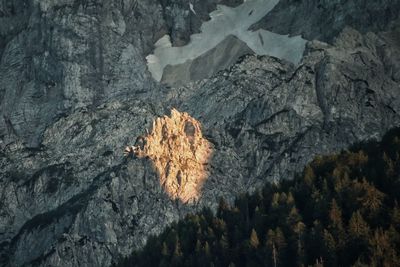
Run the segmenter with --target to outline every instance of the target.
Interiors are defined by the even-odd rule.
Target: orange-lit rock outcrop
[[[160,183],[171,198],[180,200],[185,203],[195,201],[200,197],[202,187],[208,176],[207,165],[212,151],[211,145],[202,135],[200,123],[186,113],[172,109],[170,117],[166,116],[156,119],[153,123],[152,131],[148,134],[137,139],[135,146],[126,148],[126,153],[133,152],[138,158],[147,157],[151,159],[159,175]]]

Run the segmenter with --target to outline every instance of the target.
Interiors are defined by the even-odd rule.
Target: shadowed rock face
[[[159,176],[160,183],[171,199],[180,199],[183,203],[194,202],[198,200],[201,196],[202,187],[209,174],[206,168],[212,152],[211,144],[202,136],[200,123],[186,113],[182,113],[172,108],[170,117],[166,116],[157,119],[153,122],[152,131],[143,138],[144,147],[139,147],[135,152],[136,156],[140,158],[150,158]]]
[[[230,67],[242,56],[248,54],[254,54],[254,52],[243,42],[234,36],[229,36],[214,48],[193,60],[187,60],[185,63],[177,65],[167,65],[163,73],[163,76],[161,82],[170,86],[181,86],[192,81],[196,81],[210,77],[215,73]]]
[[[171,42],[173,46],[182,46],[187,44],[190,40],[190,35],[194,33],[199,33],[202,23],[210,19],[210,13],[216,9],[218,4],[233,7],[237,6],[243,3],[243,0],[193,0],[189,1],[173,0],[160,0],[163,10],[164,18],[166,22],[166,25],[162,33],[167,34],[171,37]]]
[[[281,0],[274,9],[258,22],[251,26],[250,30],[264,29],[280,34],[299,35],[308,40],[312,40],[317,39],[323,41],[332,43],[335,38],[347,25],[363,33],[370,31],[375,32],[393,30],[399,27],[400,23],[400,0],[380,0],[372,2],[368,0],[355,0],[351,1],[331,0],[305,0],[301,1],[295,0]]]
[[[0,133],[0,266],[107,266],[142,246],[149,235],[158,233],[168,224],[204,206],[216,207],[220,196],[231,201],[237,194],[255,190],[267,180],[288,179],[316,154],[332,153],[346,147],[351,143],[371,138],[379,138],[391,127],[400,125],[400,57],[399,31],[364,33],[345,27],[331,44],[315,41],[307,43],[305,53],[298,67],[273,57],[244,56],[231,69],[221,71],[212,77],[183,87],[168,89],[151,82],[152,78],[145,68],[145,56],[152,51],[152,45],[159,37],[154,29],[163,28],[162,9],[157,1],[64,1],[41,1],[42,8],[31,2],[32,8],[26,9],[28,19],[18,27],[12,28],[1,41],[6,44],[0,59],[1,124]],[[173,106],[201,123],[202,137],[212,144],[213,152],[208,161],[208,177],[204,182],[198,201],[192,205],[172,200],[160,183],[160,176],[150,159],[124,157],[120,151],[152,127],[153,121],[169,113]],[[365,7],[351,9],[356,19],[376,2],[366,0]],[[196,123],[184,125],[183,130],[189,141],[196,131]],[[280,13],[296,10],[298,1],[291,1]],[[105,92],[96,105],[91,100],[101,87]],[[101,55],[104,60],[104,76],[98,74]],[[26,142],[35,136],[39,136],[36,147]],[[102,33],[102,42],[98,41],[98,24]],[[336,9],[326,10],[333,17]],[[106,79],[98,77],[111,77],[109,86]],[[197,13],[201,5],[193,5]],[[9,24],[0,23],[0,29]],[[328,33],[331,27],[321,29]],[[52,79],[58,82],[53,88]]]
[[[165,35],[156,42],[154,52],[146,57],[149,70],[156,81],[162,81],[164,72],[167,66],[171,66],[168,71],[168,85],[182,84],[184,81],[197,76],[203,76],[207,73],[210,73],[204,78],[208,78],[213,74],[217,72],[221,66],[231,66],[230,61],[241,56],[243,52],[240,48],[237,52],[237,46],[230,47],[228,44],[230,40],[234,41],[239,44],[242,42],[258,55],[265,55],[274,56],[295,63],[299,62],[305,46],[305,41],[300,37],[294,37],[284,36],[263,30],[252,32],[248,30],[250,26],[272,10],[279,0],[247,0],[241,5],[234,8],[221,5],[214,11],[210,15],[211,19],[201,25],[201,32],[190,36],[190,41],[187,45],[179,47],[173,46],[169,35]],[[211,56],[217,56],[219,59],[217,65],[210,64],[190,66],[190,63],[197,60],[201,62]],[[221,48],[230,49],[230,51],[225,51],[228,57],[222,57],[214,52],[219,52]],[[185,67],[191,68],[191,75],[185,74]],[[184,72],[184,75],[179,76],[179,72]],[[234,38],[241,40],[238,43]],[[170,69],[175,67],[175,72]]]
[[[145,55],[150,53],[155,42],[166,33],[186,39],[199,29],[189,23],[194,15],[189,12],[189,1],[183,0],[164,1],[158,0],[125,0],[121,1],[97,0],[59,0],[55,1],[45,0],[41,1],[33,0],[4,0],[0,4],[0,136],[8,143],[21,137],[30,148],[36,149],[40,148],[43,130],[56,120],[77,109],[92,108],[112,99],[129,97],[142,98],[151,96],[153,92],[161,90],[153,81],[146,68]],[[197,15],[203,14],[198,21],[205,19],[204,15],[215,9],[218,0],[208,0],[206,6],[201,5],[199,1],[193,1]],[[226,0],[226,4],[236,4],[237,0]]]

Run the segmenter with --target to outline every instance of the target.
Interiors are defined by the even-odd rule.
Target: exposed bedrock
[[[255,54],[245,43],[234,36],[230,35],[223,41],[214,48],[200,56],[192,60],[187,60],[185,63],[176,65],[167,65],[164,70],[161,82],[174,87],[183,85],[193,81],[201,80],[210,77],[215,73],[230,67],[242,56],[248,54]]]
[[[355,142],[371,138],[379,138],[387,129],[400,124],[399,84],[388,70],[387,55],[396,54],[398,47],[388,33],[381,36],[374,34],[362,35],[353,29],[346,29],[333,46],[316,41],[308,44],[305,56],[299,67],[272,57],[245,56],[229,70],[220,72],[211,79],[178,88],[172,88],[161,96],[164,100],[158,104],[130,98],[115,100],[91,110],[77,110],[59,120],[45,130],[41,151],[28,150],[20,141],[1,148],[0,175],[1,200],[0,235],[2,251],[1,261],[3,265],[107,266],[133,250],[142,246],[149,234],[158,233],[169,223],[203,206],[215,207],[220,196],[230,200],[239,193],[256,190],[265,181],[289,178],[316,154],[332,153]],[[125,145],[133,144],[138,136],[152,129],[153,120],[168,113],[173,106],[189,114],[201,123],[204,137],[212,144],[213,152],[207,168],[209,173],[197,203],[187,205],[170,199],[159,181],[159,175],[149,159],[124,158],[122,153]]]
[[[274,9],[261,20],[252,26],[251,30],[263,29],[282,34],[299,35],[308,40],[312,40],[316,39],[327,42],[332,43],[335,37],[347,26],[354,28],[362,33],[386,31],[398,29],[400,24],[400,0],[380,0],[376,1],[362,0],[347,1],[339,0],[306,0],[302,1],[296,0],[281,0]]]
[[[303,58],[298,66],[274,57],[249,55],[243,56],[230,68],[221,71],[209,78],[180,87],[165,88],[154,82],[146,67],[145,56],[152,52],[152,45],[159,37],[154,29],[166,28],[160,3],[156,1],[58,1],[31,1],[29,7],[8,5],[6,10],[2,4],[15,2],[2,0],[0,16],[7,14],[8,23],[0,23],[2,51],[0,67],[0,266],[108,266],[133,250],[142,247],[149,235],[158,233],[170,223],[204,206],[216,207],[220,196],[230,201],[238,194],[255,190],[266,181],[291,178],[315,155],[335,152],[355,142],[380,137],[389,129],[400,124],[400,41],[398,28],[382,31],[362,33],[346,26],[330,44],[315,40],[307,43]],[[160,183],[160,178],[150,159],[123,157],[124,146],[134,144],[137,137],[151,131],[154,119],[169,115],[172,108],[185,112],[200,124],[202,135],[212,146],[212,156],[207,162],[207,175],[198,200],[190,204],[171,199]],[[28,17],[20,24],[13,24],[12,16]]]
[[[163,33],[171,36],[171,42],[173,46],[182,46],[187,44],[190,40],[190,36],[194,33],[199,33],[203,22],[209,20],[210,18],[209,14],[216,9],[218,4],[233,7],[235,7],[243,3],[243,0],[194,0],[190,1],[174,0],[160,0],[163,10],[164,17],[166,24]]]
[[[154,52],[146,57],[149,70],[155,80],[174,86],[197,80],[203,78],[209,78],[222,68],[226,68],[231,67],[235,60],[246,52],[246,47],[250,48],[252,52],[258,55],[266,55],[273,56],[284,59],[296,64],[300,61],[303,53],[306,41],[298,36],[292,37],[281,35],[266,30],[249,31],[249,27],[271,11],[280,0],[249,0],[238,6],[233,8],[221,5],[214,11],[210,14],[211,20],[204,22],[201,26],[201,32],[190,36],[190,42],[183,46],[178,47],[173,45],[170,35],[166,34],[156,42]],[[201,65],[197,64],[191,65],[193,61],[203,62],[208,64]],[[165,73],[168,78],[163,80]]]
[[[177,106],[182,110],[189,111],[204,124],[206,138],[214,142],[215,147],[223,147],[224,153],[233,153],[246,171],[236,175],[242,179],[247,186],[255,188],[266,179],[271,180],[289,178],[316,154],[323,154],[342,149],[354,142],[371,138],[379,138],[387,129],[399,124],[400,90],[399,81],[393,78],[393,73],[398,73],[397,70],[388,71],[385,55],[398,53],[398,46],[383,45],[387,37],[391,41],[389,33],[381,37],[374,34],[363,35],[347,27],[333,46],[316,41],[308,43],[305,57],[298,67],[270,57],[245,56],[239,64],[227,71],[223,71],[212,79],[185,87],[187,92]],[[223,173],[230,173],[230,177],[234,177],[232,168],[217,167]],[[223,166],[222,161],[214,166]]]
[[[190,10],[189,1],[181,0],[168,1],[154,0],[123,0],[119,1],[97,0],[59,0],[55,1],[43,0],[16,1],[6,0],[0,3],[0,135],[6,143],[19,138],[23,139],[27,146],[36,149],[40,147],[43,130],[57,119],[77,109],[94,107],[109,100],[127,97],[144,98],[161,89],[154,82],[147,70],[145,56],[151,52],[154,44],[163,34],[168,33],[185,41],[193,33],[198,31],[198,27],[190,24],[193,19],[199,22],[207,19],[206,14],[216,8],[217,3],[234,5],[239,4],[237,0],[209,0],[204,6],[198,1],[193,2],[193,9],[199,16],[194,16]]]

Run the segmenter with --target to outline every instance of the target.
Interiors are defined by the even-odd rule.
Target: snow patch
[[[146,57],[148,68],[155,80],[161,81],[164,69],[168,65],[176,66],[198,57],[217,46],[221,42],[229,35],[234,35],[248,45],[256,54],[273,56],[285,59],[297,64],[302,56],[305,46],[306,41],[299,36],[293,37],[277,34],[264,30],[248,31],[249,27],[263,18],[268,13],[269,13],[280,0],[248,0],[239,6],[233,8],[222,5],[218,5],[216,10],[210,13],[210,20],[202,24],[200,33],[191,35],[190,41],[187,45],[180,47],[173,47],[169,36],[165,35],[156,42],[154,53]]]

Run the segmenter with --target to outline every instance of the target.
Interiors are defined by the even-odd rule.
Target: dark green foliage
[[[371,142],[357,145],[336,155],[317,157],[304,169],[303,174],[290,181],[285,181],[278,185],[266,184],[262,191],[239,196],[232,207],[222,200],[215,216],[208,208],[197,214],[188,216],[183,220],[170,226],[159,237],[151,237],[143,250],[135,253],[121,262],[119,266],[400,266],[400,129],[388,133],[381,142]]]

